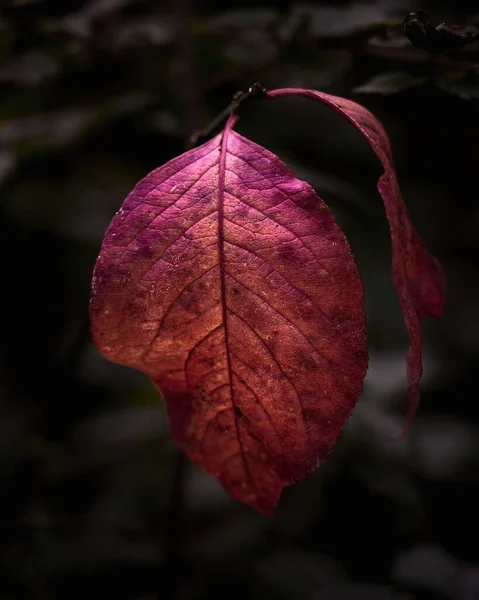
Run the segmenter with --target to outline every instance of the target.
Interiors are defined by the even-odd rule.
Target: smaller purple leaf
[[[414,227],[402,197],[394,166],[389,139],[382,125],[372,113],[360,105],[352,101],[313,90],[286,88],[268,92],[267,97],[274,98],[289,95],[304,96],[328,105],[351,122],[369,143],[382,164],[384,171],[378,182],[378,190],[383,200],[391,232],[392,246],[392,269],[393,279],[399,298],[404,319],[411,343],[407,357],[407,367],[409,383],[409,408],[408,417],[412,417],[418,406],[420,397],[419,384],[423,371],[422,360],[421,321],[426,316],[440,318],[444,312],[445,296],[445,278],[438,260],[430,254]]]

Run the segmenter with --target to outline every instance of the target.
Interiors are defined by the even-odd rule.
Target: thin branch
[[[446,55],[432,55],[424,51],[419,51],[411,47],[402,48],[383,46],[371,43],[362,39],[348,37],[339,39],[320,40],[315,44],[318,51],[327,50],[346,50],[353,55],[367,55],[376,57],[382,60],[394,63],[405,63],[421,65],[448,70],[452,70],[479,75],[479,62],[461,58],[457,58]],[[263,61],[257,61],[254,66],[231,68],[209,79],[204,87],[204,91],[209,91],[229,81],[239,78],[254,79],[273,67],[280,64],[287,54],[288,49],[294,42],[290,40],[282,46],[278,44],[278,52],[273,58]],[[218,115],[218,124],[229,115],[226,108],[223,114]],[[302,41],[293,39],[297,44]]]
[[[257,99],[261,99],[265,97],[267,93],[266,91],[259,82],[255,82],[246,92],[240,91],[235,93],[230,104],[215,117],[208,125],[201,129],[194,132],[189,139],[190,147],[194,147],[196,145],[203,139],[210,137],[215,130],[217,128],[230,116],[239,112],[244,106]]]
[[[479,73],[479,63],[468,60],[457,59],[446,55],[440,55],[432,57],[429,53],[417,51],[411,48],[393,48],[385,46],[378,46],[373,44],[361,42],[363,43],[346,45],[347,49],[354,53],[370,55],[388,61],[427,65],[433,64],[438,67],[448,70],[454,70],[468,72]]]

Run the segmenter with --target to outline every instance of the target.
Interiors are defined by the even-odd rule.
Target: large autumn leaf
[[[419,383],[423,370],[422,360],[421,321],[426,315],[438,318],[443,315],[445,300],[445,281],[441,266],[435,257],[430,254],[414,227],[402,197],[395,171],[389,140],[384,128],[374,115],[362,106],[349,100],[313,90],[286,88],[268,92],[267,97],[274,98],[291,95],[308,97],[331,107],[353,124],[369,143],[382,164],[384,171],[378,182],[378,190],[383,200],[391,232],[392,248],[392,274],[411,344],[407,357],[407,368],[409,383],[409,417],[413,415],[419,403]]]
[[[326,458],[360,394],[367,363],[362,286],[348,243],[327,207],[308,184],[301,181],[272,153],[232,131],[235,117],[231,117],[223,133],[150,173],[129,195],[108,229],[94,272],[91,309],[92,331],[97,346],[107,359],[144,371],[155,381],[166,399],[173,435],[193,461],[218,478],[232,495],[264,513],[272,512],[283,488],[313,471]]]

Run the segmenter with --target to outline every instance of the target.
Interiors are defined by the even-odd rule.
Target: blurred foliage
[[[410,45],[401,32],[402,17],[419,6],[406,0],[314,2],[204,2],[137,0],[3,0],[0,10],[0,234],[3,294],[0,376],[3,572],[1,599],[139,598],[356,600],[441,599],[474,600],[479,598],[479,438],[478,395],[479,317],[477,167],[479,159],[477,45],[433,59]],[[382,206],[375,188],[380,169],[363,139],[336,115],[303,99],[258,103],[245,109],[238,130],[277,153],[328,202],[352,243],[366,287],[371,363],[361,400],[329,461],[309,479],[287,490],[273,519],[264,518],[230,499],[213,479],[189,465],[181,481],[159,391],[142,375],[103,361],[92,345],[87,327],[90,277],[106,226],[130,189],[143,174],[183,151],[187,137],[221,111],[236,91],[258,80],[267,87],[307,86],[356,99],[375,112],[390,133],[401,184],[418,229],[445,267],[449,286],[448,310],[443,322],[426,324],[423,403],[406,436],[397,439],[406,406],[405,361],[406,337],[390,276],[390,244]],[[436,21],[479,25],[476,0],[420,2]]]
[[[411,88],[419,86],[427,82],[427,77],[419,77],[404,71],[389,71],[375,76],[365,83],[355,88],[354,91],[360,93],[394,94]]]

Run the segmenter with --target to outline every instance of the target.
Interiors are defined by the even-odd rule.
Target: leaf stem
[[[259,82],[255,82],[246,92],[240,91],[235,93],[229,105],[218,114],[208,125],[201,129],[194,132],[191,136],[189,142],[190,148],[194,147],[202,140],[210,137],[215,130],[229,117],[233,115],[237,115],[244,106],[252,101],[264,98],[267,94],[266,89],[262,87]]]

